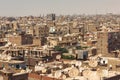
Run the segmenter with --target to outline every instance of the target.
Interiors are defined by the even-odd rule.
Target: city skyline
[[[14,0],[10,1],[6,0],[0,0],[0,7],[1,5],[0,9],[1,11],[0,16],[25,16],[29,15],[40,16],[38,15],[43,14],[56,13],[57,15],[62,14],[66,14],[64,15],[71,14],[69,15],[74,14],[100,14],[111,13],[120,14],[119,5],[120,1],[118,0],[94,0],[90,1],[86,0],[33,0],[35,1],[31,0]]]

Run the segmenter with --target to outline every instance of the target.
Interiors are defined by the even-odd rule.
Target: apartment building
[[[120,31],[99,31],[97,34],[97,42],[98,40],[97,45],[98,53],[104,54],[108,53],[112,53],[111,52],[116,50],[120,50]]]

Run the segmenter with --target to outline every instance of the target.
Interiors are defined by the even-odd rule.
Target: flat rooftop
[[[1,74],[0,76],[0,80],[3,80],[3,76]]]
[[[8,61],[0,60],[0,62],[6,62],[12,64],[19,64],[24,63],[24,61],[12,60]]]

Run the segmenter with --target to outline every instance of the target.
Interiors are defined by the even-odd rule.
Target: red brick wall
[[[12,76],[12,80],[28,80],[28,74],[20,74],[22,75],[18,75]]]
[[[28,75],[29,79],[30,80],[34,80],[32,79],[37,80],[61,80],[59,79],[52,78],[45,76],[41,76],[37,74],[33,73],[31,73]]]
[[[36,80],[36,79],[40,79],[41,80],[41,76],[36,74],[31,73],[27,76],[30,78],[34,78]]]

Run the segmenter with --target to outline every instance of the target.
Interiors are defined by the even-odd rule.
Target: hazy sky
[[[31,15],[35,15],[37,16],[41,14],[53,13],[60,14],[84,14],[82,13],[88,14],[105,13],[120,13],[120,0],[0,0],[0,16],[18,16],[22,15],[20,16]]]

